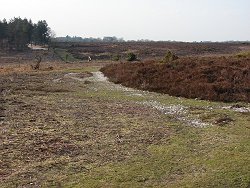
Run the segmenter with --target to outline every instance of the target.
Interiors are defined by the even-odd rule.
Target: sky
[[[46,20],[50,27],[56,34],[56,36],[67,36],[96,37],[113,36],[122,37],[126,40],[148,39],[153,40],[197,41],[215,41],[244,40],[250,40],[250,0],[69,0],[1,0],[0,13],[0,19],[6,18],[8,20],[14,17],[18,17],[32,19],[35,23],[39,20]]]

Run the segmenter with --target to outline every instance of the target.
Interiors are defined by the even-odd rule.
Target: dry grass
[[[32,70],[30,66],[28,65],[6,65],[8,66],[4,66],[0,67],[0,74],[5,75],[13,73],[29,72],[33,71]]]

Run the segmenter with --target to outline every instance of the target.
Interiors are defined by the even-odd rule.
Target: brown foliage
[[[195,98],[218,101],[230,102],[237,101],[245,101],[250,102],[250,58],[240,59],[231,57],[229,58],[218,58],[214,57],[205,58],[190,57],[179,59],[169,64],[162,64],[152,61],[131,64],[127,63],[113,64],[103,68],[100,70],[115,83],[120,83],[126,86],[146,90],[169,94],[175,96],[179,96],[189,98]]]
[[[231,54],[240,52],[240,49],[243,48],[248,51],[250,48],[248,43],[244,44],[240,43],[196,43],[174,42],[133,42],[111,43],[105,43],[101,42],[93,43],[70,43],[56,43],[56,48],[60,48],[65,49],[74,56],[74,58],[85,60],[90,56],[95,60],[108,60],[112,59],[112,55],[117,54],[121,55],[119,59],[126,60],[128,52],[132,52],[136,54],[139,59],[163,58],[169,50],[174,53],[179,57],[183,56],[200,55],[212,55]]]

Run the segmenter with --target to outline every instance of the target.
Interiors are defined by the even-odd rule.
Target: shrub
[[[179,59],[179,57],[172,52],[170,51],[168,51],[165,56],[162,60],[161,62],[164,63],[170,63],[175,60]]]
[[[135,54],[131,52],[129,54],[128,52],[127,59],[129,61],[135,61],[137,58]]]
[[[65,54],[65,61],[68,62],[69,54],[67,54],[69,53]]]
[[[111,57],[112,60],[115,61],[119,61],[121,58],[122,57],[118,54],[113,54]]]

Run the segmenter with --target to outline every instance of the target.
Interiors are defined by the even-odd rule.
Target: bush
[[[113,61],[119,61],[121,58],[122,57],[118,54],[113,54],[111,58]]]
[[[68,52],[65,56],[65,61],[68,62],[69,55]]]
[[[175,60],[179,59],[179,57],[172,52],[170,51],[168,51],[165,56],[162,60],[161,62],[164,63],[170,63]]]
[[[127,58],[128,61],[135,61],[137,58],[135,54],[131,52],[132,53],[128,53]]]

